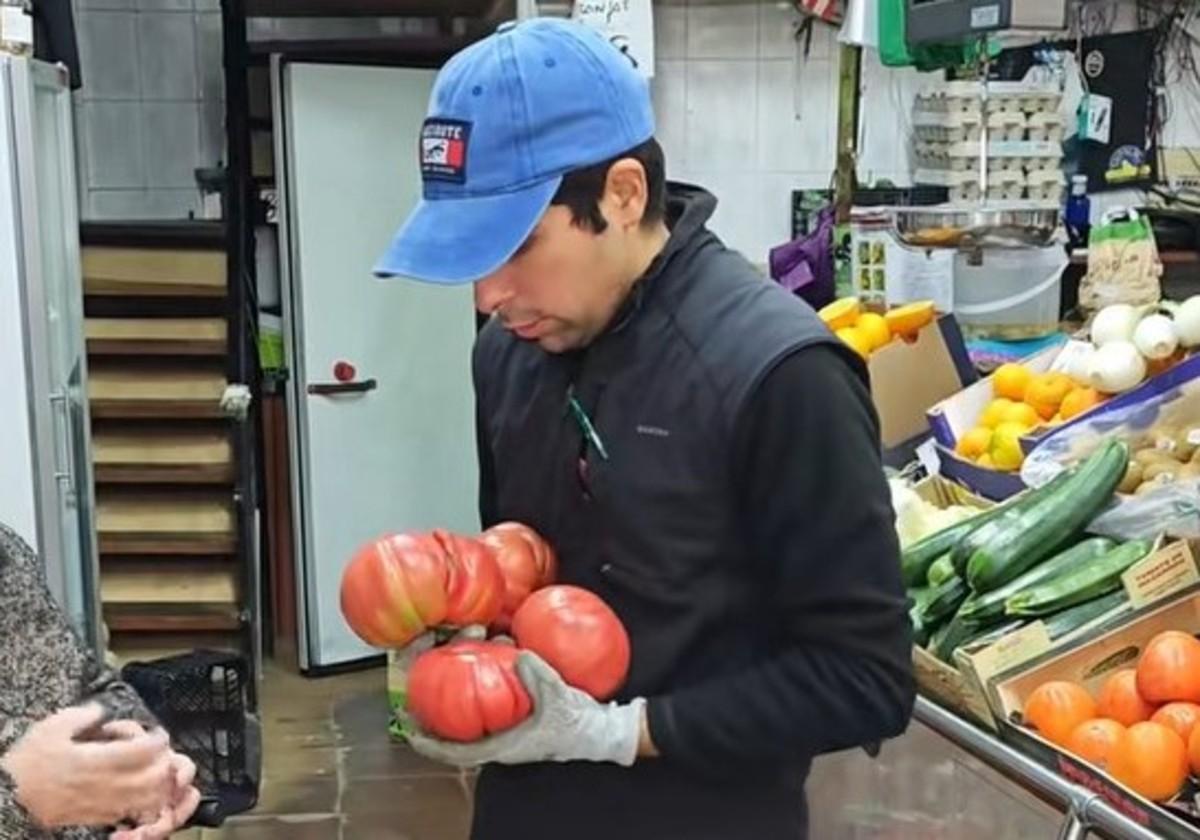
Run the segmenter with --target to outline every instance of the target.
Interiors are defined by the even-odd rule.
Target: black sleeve
[[[916,692],[911,667],[911,633],[907,619],[891,500],[881,462],[878,421],[867,387],[838,349],[818,345],[791,353],[768,374],[750,399],[735,431],[733,472],[764,601],[762,616],[778,633],[774,652],[750,669],[648,700],[649,732],[663,756],[709,770],[814,756],[897,736],[906,729]]]

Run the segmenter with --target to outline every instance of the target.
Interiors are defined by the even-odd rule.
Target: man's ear
[[[606,178],[604,195],[605,215],[610,223],[625,229],[640,225],[648,203],[648,181],[645,170],[640,162],[632,158],[622,158],[614,163],[609,169]]]

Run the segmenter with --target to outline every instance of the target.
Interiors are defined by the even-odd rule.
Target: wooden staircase
[[[96,520],[101,572],[101,593],[111,649],[123,660],[154,657],[202,646],[245,651],[245,558],[253,555],[241,547],[233,488],[237,473],[231,428],[220,403],[227,384],[226,253],[218,237],[177,239],[149,236],[133,227],[127,236],[109,235],[90,241],[85,228],[82,252],[96,500]]]

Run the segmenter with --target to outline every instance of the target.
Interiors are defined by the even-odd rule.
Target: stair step
[[[241,616],[236,609],[220,604],[117,604],[105,607],[103,619],[111,632],[172,633],[236,631],[241,625]]]
[[[98,483],[166,483],[189,484],[230,483],[234,476],[234,460],[232,444],[227,433],[219,427],[211,426],[179,428],[150,427],[146,428],[97,426],[93,428],[93,458],[95,478]]]
[[[129,555],[156,554],[228,555],[235,552],[237,541],[236,520],[232,501],[227,492],[134,492],[101,486],[97,491],[96,514],[99,549],[102,554]]]
[[[105,318],[89,317],[84,324],[88,352],[94,354],[122,355],[163,354],[182,355],[224,355],[227,351],[226,320],[219,318]]]
[[[228,382],[220,366],[210,364],[200,365],[159,364],[150,366],[125,364],[113,359],[89,360],[88,387],[92,416],[99,418],[211,418],[224,416],[219,403]]]
[[[239,590],[237,566],[228,562],[209,558],[173,560],[169,563],[123,558],[119,560],[105,559],[101,565],[101,596],[105,609],[123,608],[127,605],[154,606],[159,609],[166,605],[219,605],[228,609],[236,609]]]
[[[225,297],[227,288],[227,255],[222,251],[191,249],[164,249],[97,246],[87,246],[82,249],[82,267],[85,295]]]

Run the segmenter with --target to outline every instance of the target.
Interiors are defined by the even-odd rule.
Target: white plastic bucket
[[[1007,340],[1022,340],[1050,335],[1059,328],[1061,278],[1069,260],[1060,244],[1036,248],[999,248],[982,250],[980,264],[972,264],[970,253],[956,252],[954,263],[954,314],[969,337]]]

